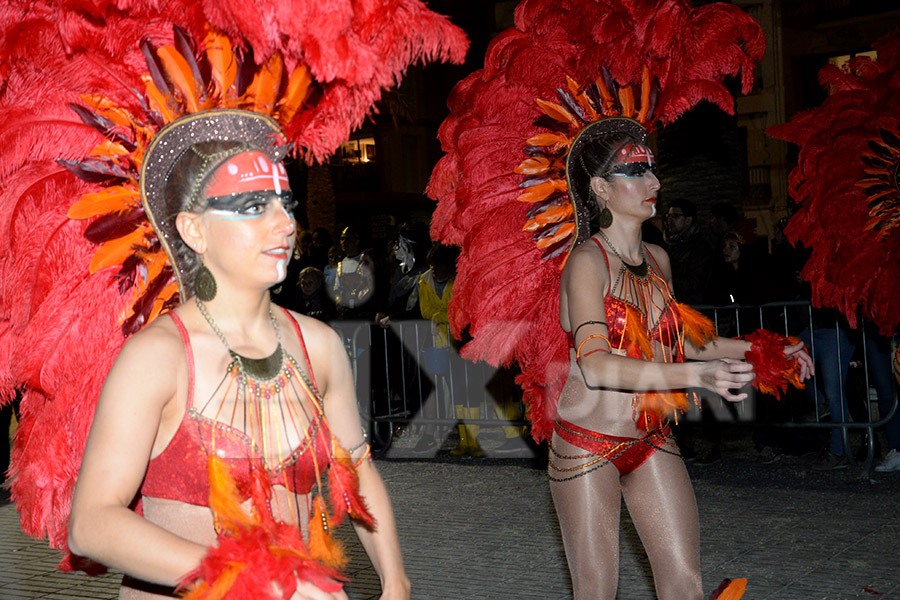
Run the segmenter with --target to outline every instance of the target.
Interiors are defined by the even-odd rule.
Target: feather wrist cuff
[[[756,377],[753,382],[753,387],[762,393],[773,395],[776,399],[780,399],[781,395],[787,391],[788,383],[799,389],[804,389],[804,385],[800,379],[801,367],[797,358],[789,358],[784,353],[785,346],[797,344],[801,340],[793,337],[786,337],[764,329],[760,329],[753,333],[740,338],[751,343],[751,349],[745,353],[745,359],[753,366]]]

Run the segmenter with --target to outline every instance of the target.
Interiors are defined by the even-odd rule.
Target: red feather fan
[[[127,335],[176,302],[167,274],[131,192],[116,193],[115,185],[127,185],[148,136],[179,109],[168,98],[187,111],[206,108],[205,101],[214,96],[252,110],[276,111],[296,154],[310,161],[326,159],[371,112],[383,89],[395,85],[409,64],[434,60],[461,62],[468,45],[463,32],[416,0],[202,0],[194,3],[181,0],[10,0],[0,4],[0,306],[0,402],[10,401],[16,387],[25,386],[11,469],[13,498],[19,508],[23,531],[34,537],[48,537],[52,546],[66,551],[68,512],[77,471],[101,385]],[[202,43],[210,30],[235,50],[229,55]],[[200,84],[215,80],[235,85],[212,90]],[[240,79],[241,73],[256,74],[248,82]],[[234,59],[248,68],[236,73]]]
[[[877,61],[865,56],[853,58],[843,70],[830,64],[820,69],[819,80],[831,93],[819,107],[799,114],[788,123],[769,128],[768,135],[800,145],[797,165],[791,172],[789,181],[791,197],[800,205],[785,231],[790,240],[811,249],[811,255],[801,275],[811,283],[813,305],[838,308],[855,328],[858,317],[873,321],[885,335],[891,335],[900,323],[900,230],[900,182],[897,177],[900,166],[900,36],[899,32],[881,38],[873,45],[878,55]]]
[[[450,326],[457,335],[468,327],[473,339],[463,349],[463,356],[499,365],[517,362],[522,371],[517,380],[522,387],[535,439],[548,439],[555,416],[555,406],[570,367],[566,338],[558,322],[560,268],[566,254],[535,246],[531,232],[522,230],[533,216],[528,202],[516,202],[523,191],[519,185],[544,166],[538,161],[523,166],[525,146],[554,144],[550,137],[527,141],[546,132],[541,114],[559,121],[567,117],[554,107],[551,115],[534,100],[556,103],[573,97],[567,82],[597,83],[601,92],[619,89],[618,97],[599,98],[599,104],[620,114],[641,111],[652,127],[667,124],[704,99],[732,113],[734,100],[720,81],[727,75],[740,75],[745,93],[751,89],[754,63],[762,57],[764,42],[758,23],[736,7],[722,3],[693,8],[687,0],[523,0],[516,9],[514,27],[498,35],[489,46],[483,68],[456,85],[449,99],[450,114],[438,132],[445,154],[432,173],[427,193],[438,202],[432,225],[433,237],[462,248],[450,312]],[[552,219],[561,218],[544,211],[537,224],[554,236]],[[567,103],[567,112],[579,110]]]

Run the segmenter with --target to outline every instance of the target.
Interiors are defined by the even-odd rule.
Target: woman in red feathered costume
[[[381,578],[384,598],[407,599],[409,590],[387,491],[370,461],[359,420],[349,362],[341,340],[328,325],[272,305],[268,289],[284,279],[297,227],[290,211],[295,205],[281,159],[286,151],[285,138],[274,120],[256,113],[229,109],[197,113],[174,121],[156,135],[145,155],[141,175],[142,203],[176,269],[182,303],[127,340],[103,386],[74,495],[69,532],[69,549],[126,573],[120,598],[136,599],[173,597],[173,586],[188,588],[187,598],[247,598],[346,599],[339,570],[347,562],[328,532],[346,513],[355,518],[358,533]],[[135,495],[141,496],[143,517],[129,508]]]
[[[702,599],[697,506],[689,479],[666,419],[688,404],[684,388],[701,387],[719,394],[729,401],[740,401],[748,395],[733,391],[754,381],[754,366],[744,357],[751,349],[750,341],[716,338],[712,324],[687,306],[676,303],[671,294],[671,269],[668,257],[659,246],[641,243],[641,225],[655,214],[659,184],[652,152],[645,144],[645,131],[636,120],[615,116],[588,124],[573,142],[566,164],[567,186],[576,206],[586,205],[600,226],[591,228],[593,235],[571,253],[562,274],[560,294],[560,323],[570,337],[570,371],[560,398],[551,443],[550,469],[551,489],[559,519],[576,598],[615,598],[618,578],[620,507],[622,496],[649,557],[659,598],[677,600]],[[784,347],[785,356],[799,359],[802,379],[807,377],[813,367],[801,344]]]

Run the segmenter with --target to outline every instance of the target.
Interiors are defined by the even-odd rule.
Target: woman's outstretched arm
[[[560,303],[560,315],[563,328],[574,334],[573,344],[578,351],[580,369],[588,387],[628,391],[646,391],[700,387],[712,390],[731,401],[741,401],[747,394],[736,394],[731,391],[742,387],[753,380],[752,366],[742,360],[724,359],[687,363],[661,363],[626,357],[610,352],[604,302],[609,278],[606,263],[600,250],[591,244],[584,244],[570,256],[562,275]]]

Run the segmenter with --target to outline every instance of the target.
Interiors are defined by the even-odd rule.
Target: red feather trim
[[[328,526],[335,526],[341,522],[344,515],[349,514],[351,518],[364,524],[367,528],[374,530],[376,525],[375,520],[369,512],[362,497],[359,493],[358,477],[349,455],[342,447],[335,443],[333,459],[329,473],[328,486],[329,501],[332,511],[332,519]]]
[[[806,386],[800,379],[800,364],[797,358],[788,359],[785,355],[784,350],[786,346],[797,344],[801,340],[793,337],[785,337],[767,330],[761,329],[740,338],[751,342],[751,349],[745,353],[745,358],[754,368],[755,378],[753,382],[753,387],[762,393],[772,395],[780,400],[782,394],[786,392],[789,383],[800,390]]]

